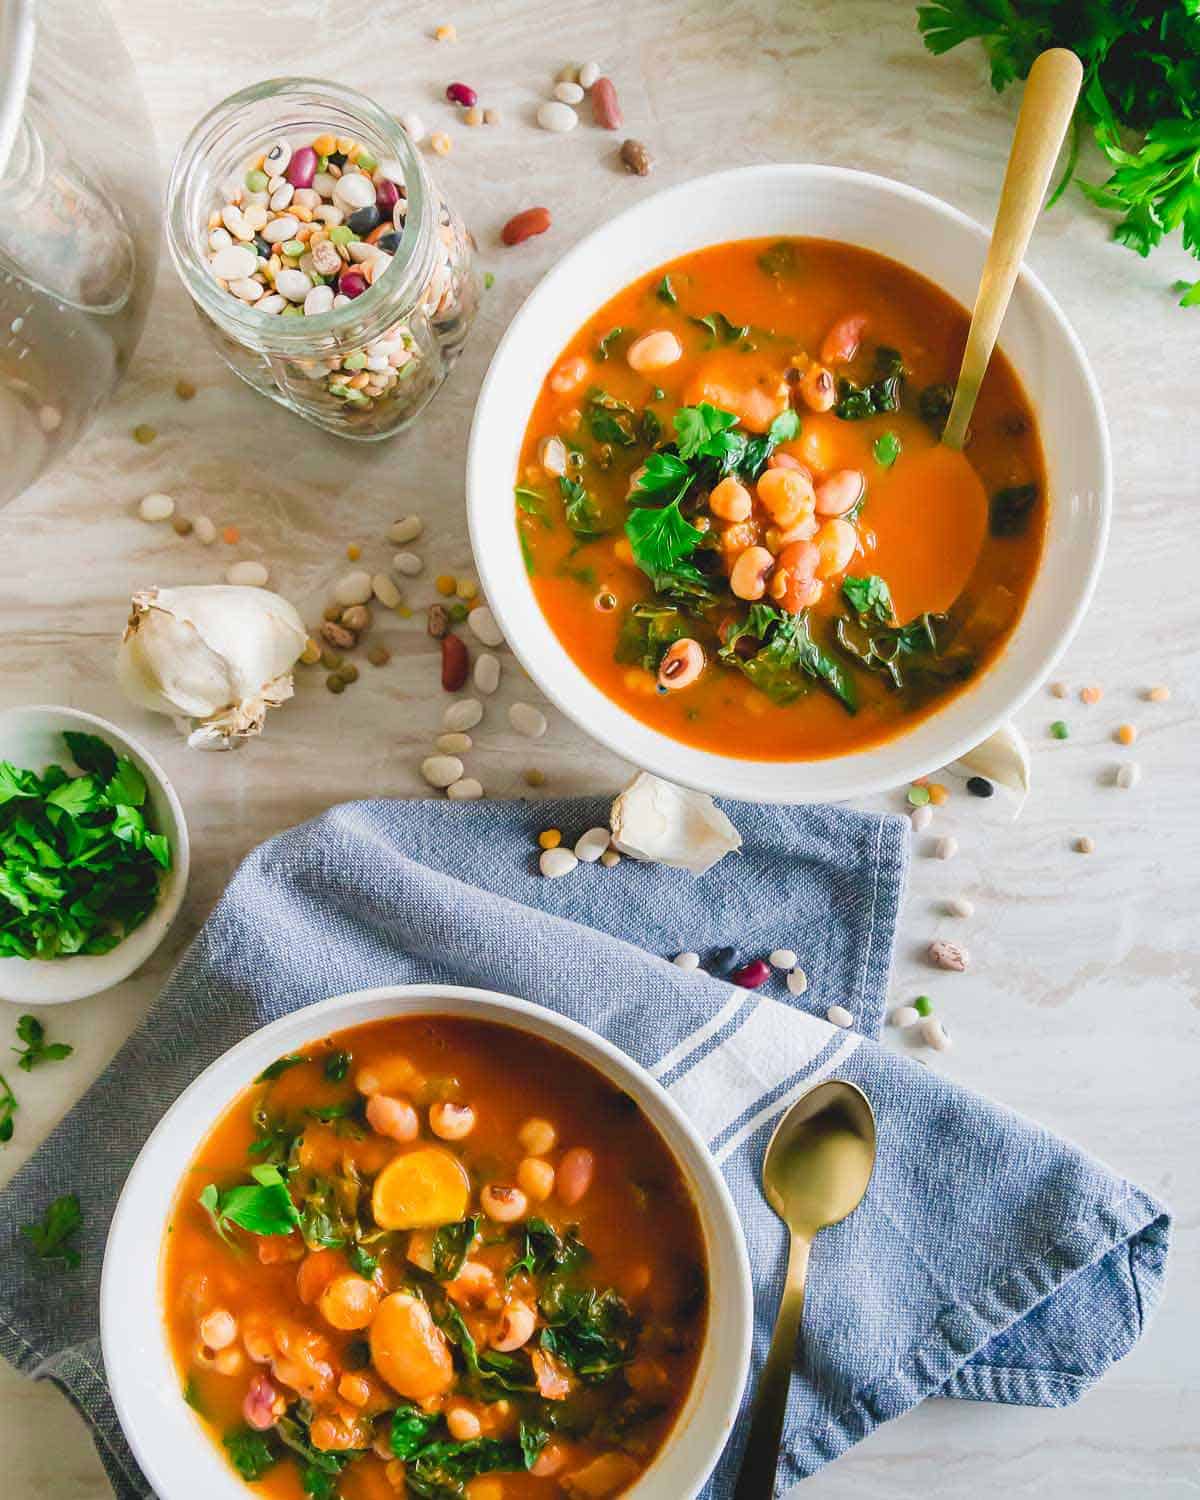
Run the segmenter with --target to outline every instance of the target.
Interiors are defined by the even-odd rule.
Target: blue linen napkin
[[[873,1102],[880,1132],[877,1170],[861,1209],[818,1241],[787,1423],[780,1486],[810,1474],[871,1431],[931,1395],[1060,1407],[1073,1401],[1133,1345],[1162,1292],[1169,1224],[1164,1208],[1068,1143],[877,1042],[906,860],[906,823],[842,809],[729,806],[746,848],[699,879],[654,865],[584,866],[564,880],[541,879],[532,851],[537,830],[554,823],[572,836],[606,819],[606,803],[578,800],[532,803],[369,802],[345,805],[271,840],[247,858],[146,1020],[95,1085],[0,1196],[0,1353],[31,1377],[53,1380],[83,1412],[120,1500],[151,1495],[123,1439],[105,1385],[96,1324],[104,1236],[126,1171],[164,1109],[205,1065],[257,1026],[328,995],[395,982],[466,982],[523,995],[601,1031],[657,1076],[698,1125],[724,1170],[746,1232],[755,1285],[754,1369],[761,1367],[784,1278],[785,1234],[757,1189],[762,1150],[781,1110],[816,1080],[837,1075],[856,1082]],[[812,984],[798,1000],[777,979],[753,994],[709,975],[687,975],[658,955],[730,945],[749,958],[781,945],[797,950]],[[78,1192],[85,1216],[82,1268],[49,1275],[30,1258],[17,1228],[64,1192]],[[737,1431],[704,1499],[728,1500],[746,1423],[747,1394]],[[853,1011],[858,1031],[841,1031],[820,1018],[834,1001]]]

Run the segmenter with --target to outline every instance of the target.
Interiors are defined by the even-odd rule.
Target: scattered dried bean
[[[457,692],[465,685],[469,669],[469,655],[465,644],[459,636],[448,634],[442,638],[442,659],[441,678],[443,689],[448,692]]]

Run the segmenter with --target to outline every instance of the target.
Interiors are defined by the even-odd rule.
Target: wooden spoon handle
[[[787,1278],[767,1359],[759,1378],[753,1406],[750,1430],[744,1451],[733,1500],[773,1500],[780,1445],[802,1314],[811,1240],[800,1233],[792,1232]]]
[[[947,446],[961,450],[976,399],[1064,138],[1071,121],[1082,80],[1082,65],[1074,53],[1057,47],[1043,52],[1033,63],[1025,87],[986,262],[979,287],[952,407],[942,439]]]

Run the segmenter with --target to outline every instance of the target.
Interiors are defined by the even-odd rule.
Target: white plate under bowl
[[[120,756],[131,758],[146,780],[148,798],[157,829],[169,838],[173,866],[161,877],[157,904],[144,922],[107,954],[77,955],[45,961],[0,957],[0,999],[39,1006],[72,1001],[104,991],[126,979],[150,957],[168,932],[182,904],[189,872],[189,839],[181,804],[163,769],[139,742],[105,719],[68,707],[40,705],[0,711],[0,759],[42,773],[52,762],[76,770],[62,738],[63,730],[92,734],[104,741]]]
[[[1108,533],[1111,483],[1109,440],[1098,389],[1079,341],[1046,288],[1028,269],[1021,271],[1000,343],[1017,372],[1036,412],[1046,459],[1049,505],[1044,553],[1029,601],[1002,655],[974,684],[931,715],[883,744],[825,759],[787,762],[743,760],[688,746],[636,719],[597,688],[571,659],[543,616],[524,568],[518,541],[513,492],[525,429],[542,382],[564,345],[599,307],[632,281],[661,264],[705,246],[760,236],[808,236],[840,241],[879,252],[926,276],[966,307],[973,305],[989,233],[950,205],[899,182],[830,165],[761,165],[693,180],[644,200],[593,233],[560,260],[528,297],[495,352],[477,404],[468,456],[467,491],[471,538],[484,592],[521,664],[550,700],[594,738],[635,764],[675,781],[718,794],[765,802],[839,800],[897,786],[948,763],[984,739],[1040,685],[1076,630],[1094,590]]]
[[[403,1015],[447,1015],[511,1025],[558,1045],[587,1062],[631,1096],[671,1149],[694,1196],[706,1245],[710,1315],[695,1382],[673,1430],[645,1475],[626,1493],[629,1500],[690,1500],[701,1488],[728,1440],[742,1395],[749,1362],[753,1317],[750,1272],[742,1231],[729,1191],[701,1137],[661,1086],[616,1047],[588,1029],[525,1000],[485,990],[451,986],[417,985],[380,988],[329,999],[296,1011],[252,1034],[207,1068],[166,1113],[137,1158],[118,1201],[105,1252],[100,1295],[101,1334],[104,1363],[117,1414],[133,1452],[155,1492],[172,1500],[248,1500],[252,1492],[237,1478],[182,1396],[182,1384],[168,1345],[163,1311],[161,1249],[176,1192],[192,1157],[227,1106],[272,1061],[343,1028]]]

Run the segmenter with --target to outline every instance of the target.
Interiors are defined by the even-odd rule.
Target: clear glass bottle
[[[168,239],[171,255],[203,323],[228,366],[253,388],[335,435],[369,441],[391,436],[411,423],[441,386],[468,335],[478,304],[479,288],[470,233],[441,194],[399,123],[363,95],[336,84],[301,77],[263,82],[229,97],[199,122],[176,158],[168,191]],[[210,218],[243,189],[247,171],[280,139],[296,151],[324,134],[355,140],[401,192],[392,216],[399,239],[390,264],[362,294],[342,306],[317,314],[268,315],[226,290],[210,268]]]

